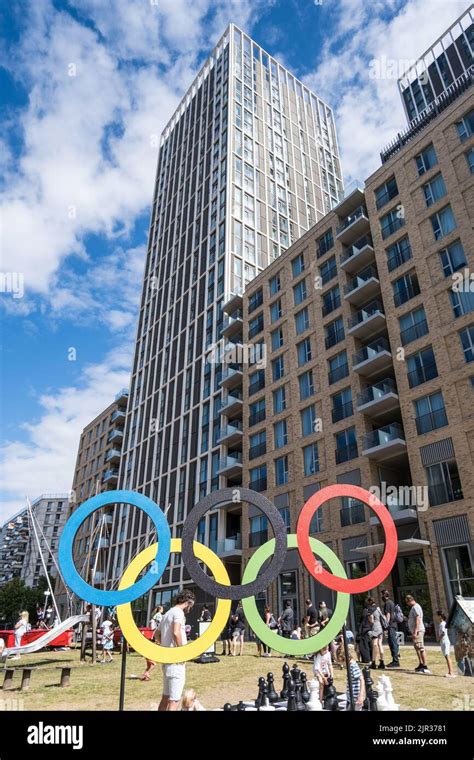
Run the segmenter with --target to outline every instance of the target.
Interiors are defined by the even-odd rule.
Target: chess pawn
[[[379,678],[376,688],[378,694],[377,701],[377,711],[387,711],[388,709],[385,693],[385,690],[383,684]]]
[[[307,711],[322,711],[322,706],[321,702],[319,698],[319,682],[315,679],[309,680],[309,700],[307,703]]]
[[[265,678],[262,675],[258,680],[258,684],[259,690],[258,695],[255,701],[255,708],[259,708],[264,705],[264,689],[266,686]]]
[[[333,686],[332,679],[329,679],[328,685],[325,685],[323,699],[324,697],[324,710],[334,711],[338,710],[338,701],[335,687]]]
[[[310,693],[308,688],[307,677],[306,673],[302,672],[300,677],[302,686],[301,689],[301,694],[302,698],[305,703],[308,703],[310,698]]]
[[[393,687],[390,679],[387,675],[379,678],[381,679],[385,694],[385,699],[387,707],[386,709],[392,711],[399,711],[399,705],[394,702],[393,693]]]
[[[237,711],[245,711],[246,708],[245,707],[243,702],[241,701],[240,701],[237,706]]]
[[[287,711],[297,711],[297,707],[294,683],[290,680],[288,687],[288,698]]]
[[[371,671],[367,665],[363,670],[363,675],[366,689],[366,693],[367,711],[377,711],[377,694],[373,688],[373,680],[371,677]]]
[[[273,707],[270,703],[267,695],[265,693],[265,700],[264,705],[259,708],[259,711],[275,711],[275,707]]]
[[[274,685],[274,678],[273,673],[267,673],[267,686],[268,696],[270,704],[279,701],[279,697],[275,690]]]
[[[290,669],[287,663],[285,662],[282,669],[283,673],[283,686],[282,690],[280,694],[282,700],[287,700],[289,691],[289,683],[291,679],[290,674]]]
[[[231,711],[232,709],[232,705],[230,703],[226,703],[223,708],[223,711]]]
[[[291,673],[291,677],[295,684],[299,683],[301,672],[296,663],[292,666]]]

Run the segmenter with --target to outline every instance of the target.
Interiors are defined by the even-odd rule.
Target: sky
[[[366,177],[380,165],[379,152],[406,124],[395,80],[468,6],[467,0],[214,0],[19,0],[2,5],[0,63],[0,233],[1,279],[0,523],[23,506],[25,497],[70,490],[80,434],[84,426],[111,402],[117,391],[129,383],[160,134],[189,85],[230,21],[236,23],[334,108],[345,183]]]

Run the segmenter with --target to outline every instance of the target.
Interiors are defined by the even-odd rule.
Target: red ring
[[[392,518],[386,506],[370,492],[358,486],[343,484],[336,484],[323,488],[315,493],[306,501],[300,514],[297,525],[297,537],[298,549],[302,560],[309,573],[323,585],[335,591],[355,594],[362,593],[375,588],[385,580],[393,568],[397,556],[398,544],[398,538],[396,528]],[[381,561],[377,568],[367,575],[359,579],[344,579],[333,575],[326,570],[322,566],[315,558],[309,543],[309,530],[312,517],[320,506],[328,500],[337,497],[350,497],[358,499],[374,510],[385,531],[385,550]]]

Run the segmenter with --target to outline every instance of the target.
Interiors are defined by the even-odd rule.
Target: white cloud
[[[113,400],[118,390],[129,385],[132,346],[130,342],[126,347],[112,351],[98,364],[87,366],[78,377],[77,385],[60,388],[39,398],[41,412],[36,420],[26,422],[21,426],[26,437],[23,442],[16,440],[6,442],[0,449],[0,459],[3,476],[4,496],[0,505],[0,524],[24,505],[26,495],[32,499],[43,493],[66,492],[71,489],[79,438],[83,428]]]
[[[398,92],[396,78],[370,78],[370,64],[373,59],[381,61],[383,56],[403,66],[403,61],[417,59],[466,8],[464,0],[410,0],[378,0],[368,3],[364,0],[341,0],[331,31],[331,40],[325,46],[321,62],[316,71],[305,77],[306,82],[330,104],[334,106],[345,182],[355,179],[364,180],[380,165],[379,151],[396,136],[397,132],[406,127],[406,119]],[[396,14],[387,20],[387,10]]]

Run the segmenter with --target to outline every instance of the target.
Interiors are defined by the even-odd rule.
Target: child
[[[313,669],[314,676],[319,682],[319,697],[321,702],[323,701],[324,687],[329,683],[329,679],[333,679],[334,674],[333,670],[331,654],[327,645],[326,647],[322,648],[314,658]]]
[[[106,619],[103,623],[102,628],[102,647],[103,651],[101,663],[107,663],[112,662],[112,652],[114,644],[113,639],[113,625],[110,620]]]
[[[348,645],[349,664],[352,686],[352,695],[354,702],[355,711],[361,711],[363,707],[364,701],[366,696],[364,679],[357,661],[355,649],[353,645]],[[338,661],[346,665],[344,646],[339,644],[337,653]],[[351,710],[349,681],[347,678],[346,687],[346,710]]]
[[[199,701],[196,692],[193,688],[185,691],[183,696],[182,703],[182,711],[205,711],[205,709]]]
[[[290,639],[295,640],[299,640],[302,638],[302,634],[301,627],[296,624],[293,629],[290,636]]]
[[[437,610],[437,615],[439,623],[438,626],[438,634],[441,651],[446,660],[448,668],[448,672],[445,677],[453,678],[457,676],[453,672],[452,664],[450,656],[450,641],[447,630],[447,617],[441,610]]]

